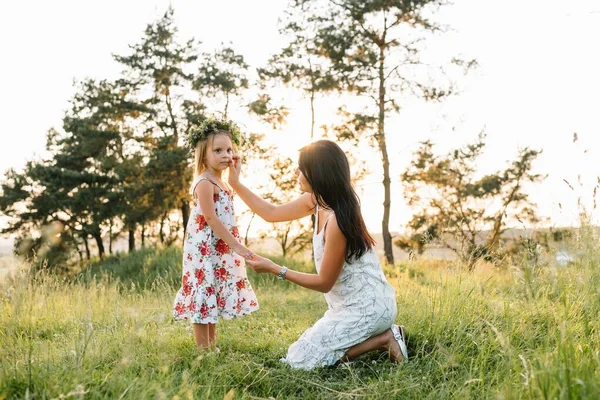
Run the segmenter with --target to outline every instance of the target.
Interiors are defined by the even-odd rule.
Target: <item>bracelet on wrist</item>
[[[286,266],[281,266],[281,268],[279,274],[277,275],[277,279],[284,280],[287,278],[285,276],[288,269]]]

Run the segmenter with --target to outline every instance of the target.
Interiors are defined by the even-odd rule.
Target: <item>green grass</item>
[[[177,249],[150,249],[96,263],[73,280],[41,275],[31,279],[21,277],[4,283],[0,288],[0,398],[83,398],[87,399],[152,398],[221,398],[251,399],[262,398],[441,399],[452,398],[553,399],[600,398],[600,258],[594,252],[598,246],[587,246],[575,265],[565,269],[551,265],[535,266],[524,261],[504,269],[483,268],[469,274],[457,265],[441,266],[431,262],[404,262],[385,269],[391,283],[396,287],[399,310],[398,321],[407,327],[411,361],[398,367],[382,356],[370,354],[349,367],[294,371],[279,362],[289,345],[327,309],[322,295],[276,280],[272,276],[250,274],[262,308],[254,315],[218,324],[219,354],[200,354],[194,346],[190,325],[171,319],[171,306],[179,281],[181,252]],[[291,268],[309,271],[313,266],[286,260]]]

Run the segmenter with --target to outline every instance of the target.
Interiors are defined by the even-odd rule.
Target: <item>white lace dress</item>
[[[375,253],[371,250],[354,262],[344,264],[341,274],[333,287],[325,296],[329,308],[322,318],[304,332],[298,340],[289,347],[287,354],[281,361],[295,368],[308,370],[318,367],[330,366],[336,363],[350,347],[363,342],[370,337],[381,333],[390,328],[397,316],[397,309],[394,288],[387,282]],[[319,271],[325,244],[324,233],[328,221],[326,221],[320,233],[316,229],[313,238],[314,259],[317,271]],[[314,227],[318,227],[318,211]]]

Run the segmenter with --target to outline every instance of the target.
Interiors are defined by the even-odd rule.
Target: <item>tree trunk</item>
[[[182,200],[181,210],[182,214],[183,230],[184,239],[185,237],[186,231],[189,218],[190,210],[189,204],[186,200]]]
[[[310,93],[310,97],[311,119],[311,126],[310,137],[311,141],[313,140],[314,136],[315,114],[315,110],[314,105],[315,95],[316,91],[315,86],[314,71],[313,73],[312,65],[309,58],[308,62],[309,62],[310,72],[311,84]]]
[[[503,209],[499,215],[496,218],[494,222],[494,226],[486,244],[486,248],[491,251],[495,250],[498,244],[499,240],[500,233],[502,225],[503,216],[504,210]]]
[[[291,223],[289,223],[287,230],[284,232],[280,239],[280,244],[282,251],[282,257],[285,258],[287,254],[288,250],[288,242],[289,234],[291,226]]]
[[[489,236],[487,240],[486,247],[491,251],[496,249],[499,243],[503,219],[505,215],[506,211],[508,207],[513,201],[515,195],[520,187],[520,181],[521,175],[519,175],[516,183],[508,197],[504,202],[502,208],[498,214],[494,221],[494,226],[492,232]]]
[[[250,227],[253,220],[256,215],[256,213],[252,213],[252,215],[246,229],[244,240],[244,244],[247,248],[248,244],[249,240],[248,241],[249,231]]]
[[[142,224],[141,235],[141,247],[145,247],[145,228],[146,230],[145,224]]]
[[[92,236],[95,240],[98,248],[98,254],[101,259],[105,258],[104,257],[105,251],[104,246],[101,235],[99,229],[92,232]]]
[[[393,265],[394,261],[391,235],[389,231],[389,224],[391,201],[391,196],[389,162],[385,137],[385,95],[386,91],[385,84],[385,73],[384,66],[385,56],[384,47],[380,46],[379,73],[379,86],[378,109],[379,107],[377,140],[382,157],[384,193],[384,203],[383,201],[384,210],[382,222],[382,231],[385,259],[388,264]]]
[[[160,222],[159,231],[159,236],[161,244],[164,244],[165,241],[163,229],[164,229],[164,224],[166,217],[166,212],[162,217]]]
[[[311,90],[310,102],[311,112],[311,129],[310,136],[311,142],[314,138],[314,134],[315,116],[315,110],[314,106],[315,94],[314,90]]]
[[[170,97],[170,86],[167,86],[166,89],[165,98],[165,102],[171,121],[171,127],[173,131],[173,141],[174,142],[176,147],[178,140],[178,132],[176,119],[173,110]]]
[[[467,267],[469,272],[471,272],[473,271],[478,260],[478,259],[472,257],[468,260]]]
[[[130,253],[134,251],[135,249],[135,230],[132,228],[131,227],[128,231],[129,235],[128,242],[128,248]]]
[[[80,242],[77,240],[77,236],[74,236],[73,240],[76,246],[77,251],[79,258],[80,264],[83,264],[83,253],[80,247],[79,246]]]
[[[89,247],[88,241],[87,239],[87,235],[85,235],[85,236],[83,239],[86,255],[86,259],[89,261],[91,258],[91,253]]]
[[[109,254],[113,255],[113,236],[112,232],[113,228],[113,221],[111,220],[109,228]]]

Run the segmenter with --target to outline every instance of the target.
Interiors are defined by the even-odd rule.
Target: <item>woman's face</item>
[[[300,190],[305,193],[312,193],[312,188],[308,182],[306,178],[302,172],[299,168],[296,168],[296,174],[298,177],[298,181]]]

